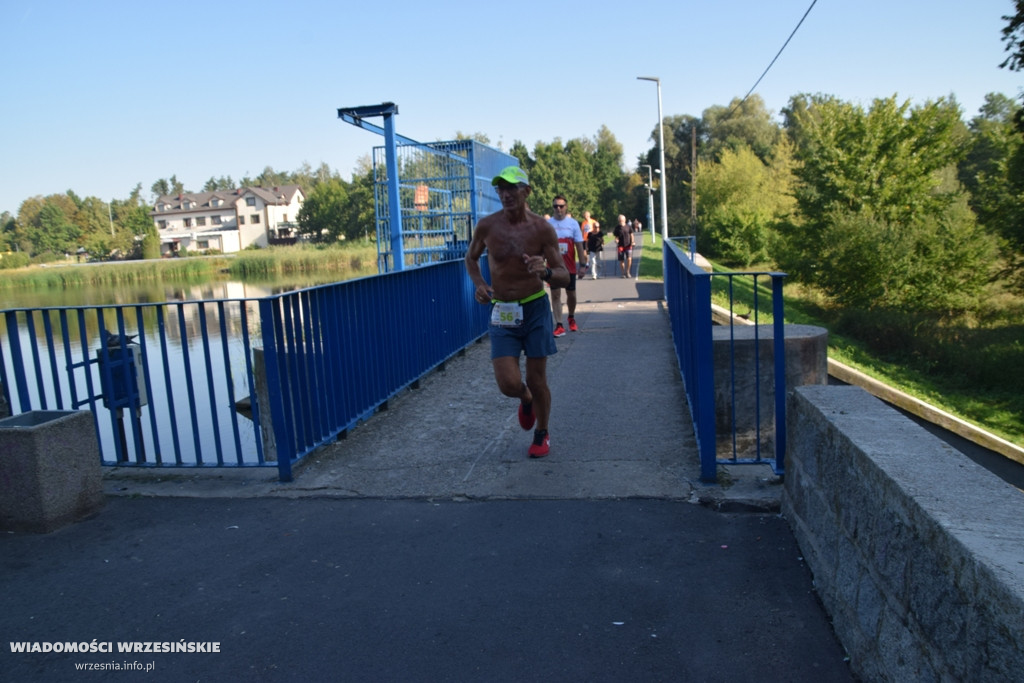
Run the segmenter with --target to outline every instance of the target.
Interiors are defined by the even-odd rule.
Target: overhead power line
[[[813,8],[818,0],[812,0],[810,5],[800,20],[778,52],[764,71],[751,88],[737,104],[732,109],[726,117],[727,121],[732,115],[753,92],[778,59]]]

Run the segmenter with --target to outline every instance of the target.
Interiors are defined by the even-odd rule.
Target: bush
[[[30,258],[23,252],[12,252],[14,253],[4,254],[0,258],[0,269],[13,269],[25,267],[30,264]]]
[[[992,268],[995,243],[980,231],[965,205],[954,204],[939,218],[926,216],[903,223],[895,223],[880,219],[865,211],[836,214],[814,238],[813,248],[804,248],[805,262],[782,264],[784,269],[792,269],[821,288],[840,308],[930,313],[951,316],[974,310],[979,306]]]
[[[154,234],[147,234],[143,239],[141,245],[142,259],[158,259],[161,257],[160,246],[160,240],[158,236]]]

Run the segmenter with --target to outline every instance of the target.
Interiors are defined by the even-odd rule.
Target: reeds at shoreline
[[[107,286],[160,281],[191,283],[227,277],[240,280],[252,279],[264,281],[279,276],[318,273],[333,273],[340,280],[376,274],[376,247],[372,243],[347,246],[318,247],[305,245],[244,251],[234,255],[83,264],[67,263],[40,265],[14,270],[0,270],[0,289],[59,289],[87,286]]]
[[[331,273],[339,275],[339,281],[377,273],[377,250],[371,242],[349,246],[335,246],[323,248],[308,246],[279,247],[272,249],[243,251],[234,256],[228,266],[228,272],[238,279],[252,278],[265,279],[279,275],[291,275],[317,273]]]

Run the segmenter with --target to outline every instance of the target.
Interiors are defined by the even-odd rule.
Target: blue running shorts
[[[518,358],[523,352],[529,358],[538,358],[553,355],[558,351],[553,336],[553,326],[549,298],[545,295],[521,305],[523,309],[523,321],[518,327],[504,327],[492,324],[488,327],[491,344],[491,359],[510,356]]]

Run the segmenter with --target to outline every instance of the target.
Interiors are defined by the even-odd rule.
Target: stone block
[[[722,325],[712,327],[717,452],[719,457],[733,457],[733,427],[736,431],[735,455],[742,458],[753,457],[760,442],[761,457],[769,457],[774,450],[775,391],[774,330],[773,325],[735,325],[731,327]],[[828,384],[827,329],[816,326],[784,324],[785,375],[787,392],[798,386],[810,384]]]
[[[0,530],[46,533],[96,513],[104,503],[99,448],[91,413],[87,411],[43,411],[27,412],[0,420]]]

